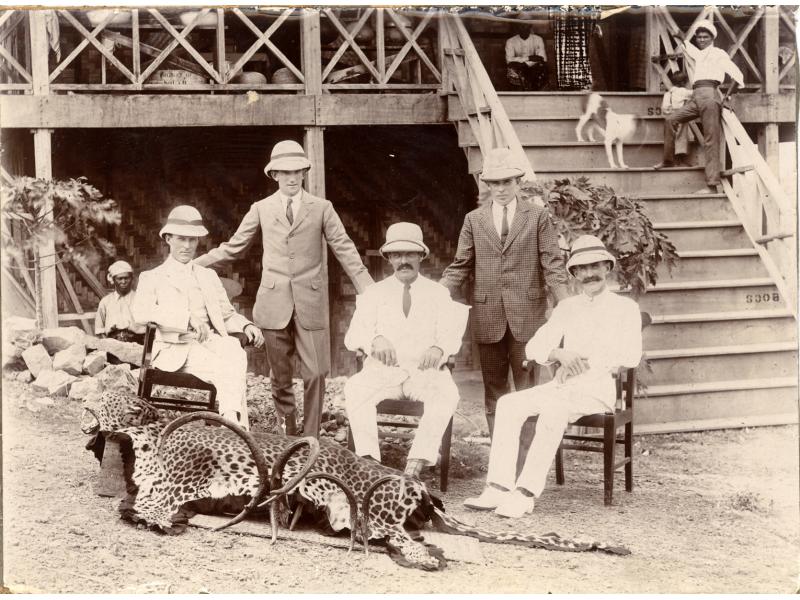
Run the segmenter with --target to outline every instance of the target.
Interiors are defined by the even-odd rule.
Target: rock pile
[[[12,317],[3,321],[3,335],[2,358],[5,375],[25,383],[31,383],[36,391],[52,396],[67,396],[72,399],[83,400],[103,389],[101,374],[107,369],[109,354],[128,364],[118,365],[105,379],[112,385],[129,385],[132,380],[135,391],[136,373],[131,370],[130,364],[141,365],[142,346],[138,344],[98,338],[86,334],[79,327],[63,327],[40,330],[36,328],[34,320],[17,317]]]

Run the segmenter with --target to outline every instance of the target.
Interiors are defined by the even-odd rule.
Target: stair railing
[[[722,172],[722,183],[723,189],[769,274],[776,286],[788,310],[797,319],[797,297],[796,208],[754,143],[733,111],[723,106],[722,113],[722,122],[725,145],[730,156],[732,168]],[[665,7],[653,7],[655,11],[655,22],[661,42],[667,53],[656,58],[668,58],[667,70],[678,70],[678,64],[672,60],[682,56],[690,75],[695,67],[693,59],[683,53],[678,45],[673,46],[671,35],[678,35],[681,31]],[[667,87],[671,86],[667,71],[654,59],[653,64]],[[695,21],[706,18],[713,18],[713,8],[707,7],[697,15]]]
[[[448,86],[452,84],[483,157],[492,149],[498,147],[509,147],[519,163],[525,171],[524,179],[531,181],[535,180],[535,174],[521,143],[462,20],[456,15],[445,14],[442,18],[442,38],[444,63],[447,74],[445,92],[449,92]]]

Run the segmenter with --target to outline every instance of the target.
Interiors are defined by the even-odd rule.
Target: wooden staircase
[[[682,258],[671,273],[661,269],[658,283],[639,299],[642,310],[650,312],[654,322],[644,333],[647,367],[638,370],[646,389],[636,404],[637,431],[675,431],[797,422],[797,327],[791,300],[783,296],[787,284],[770,275],[762,253],[726,194],[692,195],[704,185],[702,154],[694,147],[690,155],[697,166],[656,171],[651,166],[660,160],[663,137],[663,120],[654,109],[660,106],[661,96],[643,93],[603,93],[615,112],[643,115],[637,135],[625,148],[625,160],[631,169],[609,169],[602,143],[577,142],[574,129],[581,112],[582,93],[551,93],[487,92],[474,82],[486,82],[481,66],[470,62],[469,40],[451,24],[450,43],[468,47],[450,54],[449,72],[455,89],[469,79],[471,87],[448,96],[449,117],[458,130],[459,144],[467,155],[470,172],[476,175],[481,171],[483,149],[503,144],[509,136],[492,122],[510,120],[518,142],[539,180],[586,176],[593,184],[604,184],[643,203],[656,227],[669,236]],[[495,132],[494,141],[485,139],[486,132]]]

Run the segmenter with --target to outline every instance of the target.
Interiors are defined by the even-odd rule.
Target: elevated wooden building
[[[795,421],[797,405],[795,132],[795,28],[793,12],[783,7],[751,7],[732,10],[652,7],[601,12],[532,11],[529,22],[545,40],[552,67],[548,92],[507,92],[502,46],[519,15],[434,9],[403,12],[386,8],[310,9],[220,8],[0,11],[0,117],[3,177],[20,174],[62,178],[84,176],[122,207],[122,225],[108,232],[122,257],[141,271],[161,261],[165,252],[155,233],[171,207],[185,202],[199,207],[210,225],[209,247],[228,239],[251,203],[275,190],[262,171],[274,142],[290,137],[303,143],[312,161],[308,189],[332,200],[374,276],[383,277],[384,267],[377,253],[387,226],[398,219],[419,222],[433,253],[423,271],[436,278],[453,257],[463,216],[477,203],[481,157],[490,148],[506,144],[530,162],[530,175],[545,179],[584,175],[645,203],[655,224],[676,243],[682,260],[671,276],[667,271],[639,302],[655,319],[647,333],[647,392],[636,411],[640,427],[658,430]],[[725,193],[698,197],[689,194],[703,183],[702,166],[653,171],[662,143],[661,93],[669,71],[681,67],[674,36],[700,18],[713,18],[720,32],[717,42],[742,67],[747,83],[724,122],[726,151]],[[556,63],[562,59],[552,24],[567,17],[591,21],[588,50],[594,89],[602,90],[616,111],[639,114],[646,125],[627,149],[628,170],[608,168],[602,144],[576,142],[573,134],[584,91],[560,89]],[[92,312],[103,290],[106,261],[45,271],[45,314],[48,325],[75,323],[90,329]],[[331,340],[335,374],[351,373],[355,365],[341,342],[354,306],[353,287],[333,259],[329,264]],[[260,282],[260,250],[252,247],[247,257],[219,270],[244,286],[237,305],[247,314]],[[24,277],[4,267],[4,305],[26,306],[31,294]],[[466,343],[458,367],[474,369],[477,358]]]

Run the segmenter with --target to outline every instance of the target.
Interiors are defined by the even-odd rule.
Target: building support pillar
[[[49,47],[45,19],[46,15],[43,10],[32,10],[29,14],[31,30],[31,39],[32,79],[34,95],[49,95]],[[58,327],[58,314],[56,272],[56,260],[54,240],[52,236],[44,240],[39,247],[39,254],[41,258],[41,286],[43,317],[42,327],[49,328]],[[35,174],[36,178],[52,179],[52,129],[36,129],[32,131],[34,142]],[[53,210],[52,199],[46,199],[44,209],[47,219],[52,220]]]
[[[779,92],[779,6],[766,6],[761,22],[761,40],[763,91],[769,95],[769,121],[760,128],[758,138],[759,149],[773,173],[779,175],[779,127],[777,121],[776,96]]]

